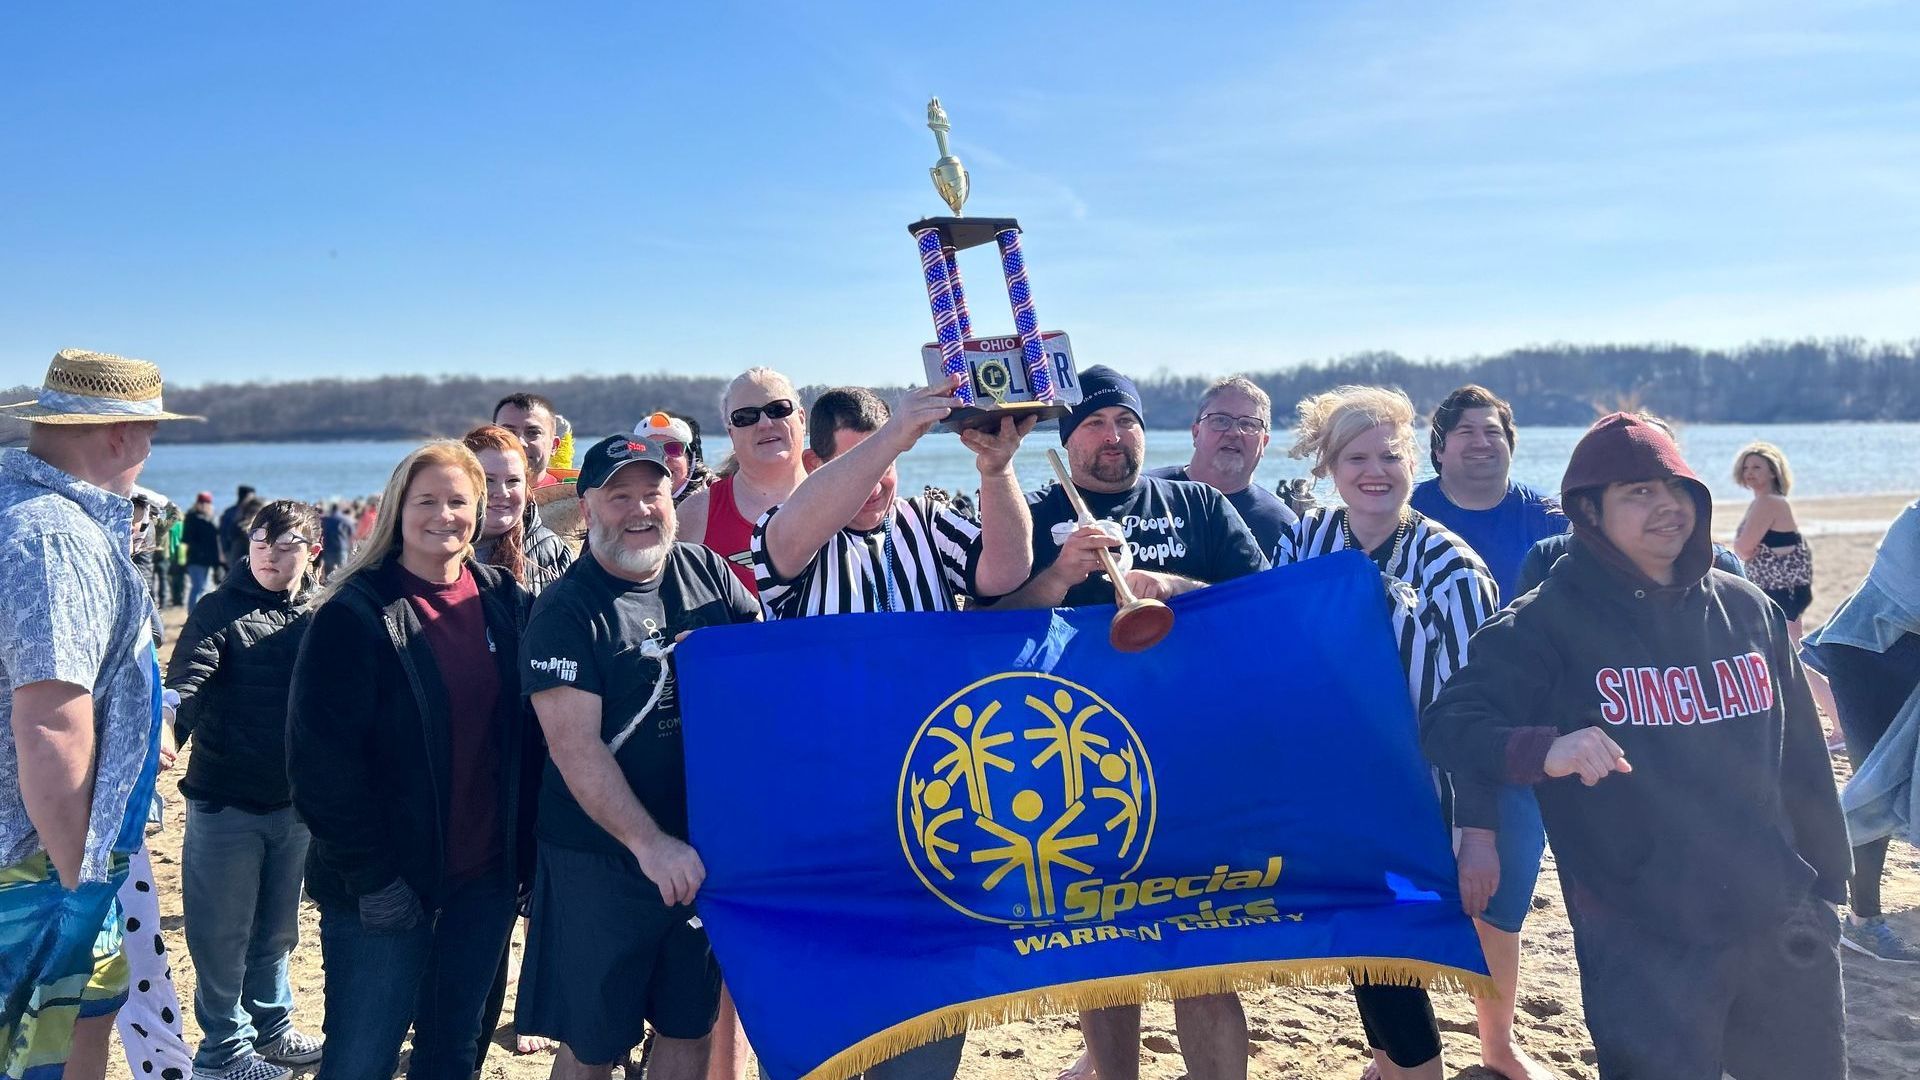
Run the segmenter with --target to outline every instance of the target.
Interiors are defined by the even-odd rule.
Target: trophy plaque
[[[966,404],[941,424],[946,430],[997,426],[1003,417],[1048,419],[1063,415],[1081,398],[1070,342],[1066,333],[1040,331],[1020,239],[1021,227],[1014,218],[965,218],[961,211],[969,193],[969,175],[947,145],[951,126],[937,97],[928,105],[928,121],[941,155],[930,171],[936,188],[953,215],[924,218],[908,226],[916,242],[937,340],[923,346],[922,355],[929,385],[941,383],[956,374],[963,376],[955,395]],[[1015,326],[1011,335],[975,337],[957,258],[957,252],[990,244],[997,248]]]

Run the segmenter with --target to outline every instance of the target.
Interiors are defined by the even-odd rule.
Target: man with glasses
[[[166,685],[181,696],[173,726],[179,744],[194,743],[180,788],[188,803],[182,861],[182,897],[187,943],[196,971],[194,1006],[203,1036],[194,1059],[195,1080],[276,1080],[321,1058],[322,1041],[293,1027],[294,1001],[286,964],[298,937],[298,909],[310,836],[293,809],[287,763],[287,711],[293,666],[309,621],[315,565],[323,552],[318,516],[312,507],[290,499],[267,503],[246,526],[249,545],[246,561],[190,613],[168,664]]]
[[[1282,531],[1299,519],[1276,495],[1251,481],[1270,441],[1271,408],[1269,394],[1247,378],[1235,376],[1214,382],[1203,395],[1191,430],[1194,450],[1190,463],[1151,470],[1149,476],[1206,483],[1224,495],[1252,532],[1261,552],[1273,552]]]

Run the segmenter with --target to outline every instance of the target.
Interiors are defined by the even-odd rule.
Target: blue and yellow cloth
[[[699,631],[678,649],[693,843],[709,871],[697,903],[750,1038],[772,1077],[837,1080],[941,1035],[1048,1012],[1269,985],[1367,980],[1492,990],[1473,930],[1459,906],[1453,857],[1389,632],[1381,576],[1356,552],[1250,576],[1178,598],[1172,635],[1147,653],[1120,655],[1106,641],[1111,609],[840,616]]]

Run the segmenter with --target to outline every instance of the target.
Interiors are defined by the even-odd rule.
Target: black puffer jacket
[[[288,733],[288,766],[295,808],[313,835],[307,866],[307,891],[318,903],[349,904],[400,879],[432,910],[445,898],[445,838],[451,802],[448,681],[459,673],[441,673],[419,619],[388,565],[358,572],[317,608],[294,669]],[[504,856],[523,884],[531,881],[535,797],[544,760],[534,720],[519,690],[519,644],[531,604],[531,595],[500,569],[468,561],[479,591],[499,682],[499,698],[493,719],[498,731]]]
[[[559,580],[576,559],[573,549],[541,521],[537,514],[530,514],[524,529],[522,584],[536,598],[546,587]],[[476,543],[475,558],[486,565],[500,565],[494,560],[496,540],[484,540]]]
[[[289,689],[294,663],[309,617],[310,585],[296,595],[265,590],[244,563],[192,610],[171,656],[164,683],[182,696],[175,720],[175,737],[183,746],[191,739],[193,749],[180,790],[188,797],[262,814],[291,805],[286,768],[286,725]]]

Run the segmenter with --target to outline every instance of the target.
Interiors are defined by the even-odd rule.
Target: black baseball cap
[[[665,474],[669,472],[663,436],[644,437],[628,434],[615,434],[595,443],[586,453],[578,472],[575,489],[581,494],[605,484],[621,467],[636,462],[646,462],[655,465]]]

